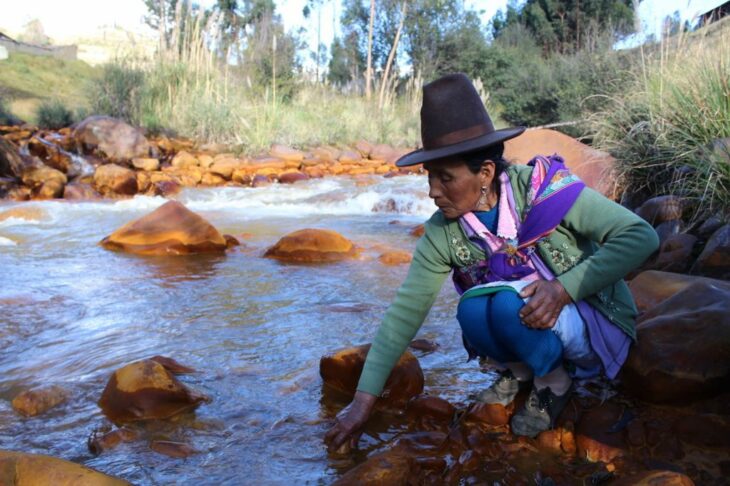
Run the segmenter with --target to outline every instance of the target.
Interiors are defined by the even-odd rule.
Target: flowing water
[[[245,244],[223,256],[143,257],[103,250],[97,242],[126,222],[143,216],[165,202],[162,198],[142,197],[114,202],[70,203],[57,201],[0,204],[0,212],[19,205],[37,209],[39,221],[8,218],[0,226],[0,448],[47,454],[81,463],[137,484],[288,484],[292,482],[327,484],[402,432],[402,425],[389,417],[375,417],[362,440],[362,452],[348,459],[328,457],[321,440],[332,418],[344,403],[324,395],[318,372],[319,357],[339,348],[371,341],[386,308],[407,271],[407,266],[385,267],[376,258],[385,247],[412,251],[416,241],[409,233],[411,227],[424,221],[433,212],[424,177],[411,176],[388,179],[328,178],[283,187],[191,189],[176,197],[223,232],[239,237]],[[112,372],[127,363],[155,355],[166,355],[200,371],[180,380],[211,397],[213,401],[180,418],[146,425],[145,438],[183,441],[200,452],[186,459],[172,459],[149,450],[146,440],[121,445],[96,457],[88,452],[86,441],[91,432],[107,423],[96,403]],[[426,391],[457,403],[484,386],[487,378],[473,363],[466,364],[455,314],[456,296],[448,282],[419,334],[442,345],[435,353],[417,353],[426,374]],[[334,229],[364,248],[362,259],[326,265],[293,265],[262,258],[263,251],[288,232],[308,227]],[[70,392],[71,400],[39,417],[23,419],[12,410],[10,400],[23,389],[58,383]]]

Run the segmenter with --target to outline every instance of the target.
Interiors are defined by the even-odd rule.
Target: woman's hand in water
[[[330,452],[334,452],[340,450],[343,446],[356,447],[362,428],[367,421],[377,399],[376,395],[358,391],[350,404],[338,414],[334,426],[329,430],[325,436],[325,442]]]
[[[555,324],[559,315],[563,308],[571,302],[571,298],[561,283],[557,280],[548,281],[544,280],[538,280],[525,287],[519,295],[523,298],[530,297],[529,302],[524,305],[520,311],[520,317],[527,326],[534,329],[545,329],[552,328]]]

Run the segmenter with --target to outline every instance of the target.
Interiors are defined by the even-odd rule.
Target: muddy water
[[[329,483],[374,450],[384,447],[401,432],[398,420],[374,419],[363,439],[363,452],[349,459],[329,458],[321,441],[329,420],[343,404],[323,396],[318,364],[320,356],[334,349],[370,341],[395,290],[407,272],[407,266],[388,267],[377,262],[378,251],[385,247],[412,250],[416,240],[408,234],[410,227],[425,220],[434,209],[427,197],[424,177],[362,180],[332,178],[283,187],[197,189],[182,193],[178,198],[224,232],[239,236],[246,245],[224,256],[169,257],[140,257],[106,251],[97,245],[98,241],[126,222],[144,215],[164,202],[161,198],[138,197],[127,201],[96,203],[33,202],[23,204],[41,210],[38,222],[11,218],[0,224],[0,448],[47,454],[78,462],[138,484],[240,484]],[[200,371],[181,380],[212,397],[212,402],[179,419],[147,425],[146,438],[186,442],[199,452],[188,459],[172,459],[149,450],[147,441],[124,444],[95,458],[88,452],[86,441],[92,431],[107,424],[96,403],[110,374],[125,363],[158,354],[169,356]],[[454,316],[455,294],[448,282],[418,336],[438,341],[442,348],[430,354],[417,353],[426,374],[426,391],[453,401],[464,401],[489,380],[473,363],[466,365]],[[306,227],[335,229],[365,248],[362,260],[317,266],[287,265],[260,257],[282,234]],[[24,419],[14,413],[9,402],[22,389],[43,384],[59,384],[71,392],[72,400],[41,417]],[[17,205],[2,204],[0,212]]]

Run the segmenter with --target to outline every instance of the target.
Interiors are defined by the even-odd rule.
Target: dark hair
[[[478,174],[485,162],[489,160],[493,162],[495,166],[495,170],[494,177],[492,181],[492,190],[497,192],[499,185],[499,178],[502,173],[510,164],[503,158],[504,147],[504,143],[499,143],[486,148],[472,152],[466,153],[461,156],[469,169],[474,174]]]

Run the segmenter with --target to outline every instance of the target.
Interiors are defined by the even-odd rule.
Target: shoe
[[[555,395],[549,387],[539,391],[534,386],[523,408],[514,414],[511,420],[511,429],[513,434],[520,436],[536,437],[539,433],[553,428],[557,419],[572,395],[573,384],[564,395]]]
[[[490,404],[499,404],[506,406],[512,402],[520,390],[527,386],[528,382],[522,382],[518,380],[509,369],[501,372],[500,376],[490,387],[479,394],[476,399],[480,402]]]

